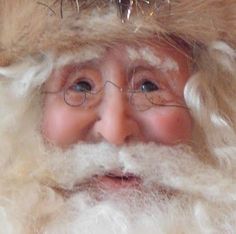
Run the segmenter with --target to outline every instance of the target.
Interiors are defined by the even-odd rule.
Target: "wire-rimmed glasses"
[[[184,103],[179,101],[175,103],[172,101],[165,100],[160,94],[158,90],[153,90],[151,89],[148,91],[138,89],[138,90],[127,88],[129,89],[124,89],[120,87],[116,84],[111,81],[106,81],[100,89],[93,91],[87,86],[86,82],[82,83],[79,88],[75,86],[66,86],[60,91],[43,91],[47,94],[51,94],[62,93],[64,100],[66,104],[72,107],[78,107],[87,109],[92,108],[98,105],[101,101],[103,97],[106,85],[112,85],[116,88],[122,93],[126,95],[129,102],[134,108],[135,110],[140,111],[145,111],[151,108],[156,107],[172,107],[188,109],[188,108]],[[147,83],[147,85],[151,85]]]

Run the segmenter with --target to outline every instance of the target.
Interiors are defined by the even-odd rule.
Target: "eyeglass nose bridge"
[[[146,106],[145,108],[141,108],[141,109],[137,106],[133,100],[135,96],[135,94],[142,94],[144,99],[145,98],[146,98],[145,94],[144,93],[139,91],[140,90],[134,90],[127,88],[123,88],[118,85],[115,83],[111,81],[107,80],[104,84],[102,88],[101,88],[99,92],[102,91],[100,92],[104,91],[106,86],[108,85],[112,85],[120,91],[120,93],[121,93],[126,96],[126,97],[128,101],[134,108],[134,109],[139,111],[143,111],[147,110],[151,108],[150,106]]]
[[[125,89],[121,87],[115,83],[111,81],[107,80],[107,82],[106,80],[102,88],[103,89],[105,89],[107,87],[105,86],[112,85],[116,88],[122,93],[125,93]]]

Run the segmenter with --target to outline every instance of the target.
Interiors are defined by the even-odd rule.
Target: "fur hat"
[[[178,38],[190,45],[199,44],[207,45],[215,40],[223,40],[228,44],[235,48],[236,44],[236,0],[230,0],[155,0],[151,1],[137,0],[132,1],[116,0],[46,0],[39,1],[35,0],[1,0],[0,5],[0,66],[6,66],[28,55],[49,51],[56,53],[60,53],[70,50],[78,50],[81,46],[89,44],[106,43],[118,40],[130,40],[140,38],[149,37],[155,35],[159,37],[169,38],[173,37]]]

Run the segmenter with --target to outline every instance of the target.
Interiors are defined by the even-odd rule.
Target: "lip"
[[[92,188],[96,189],[93,191],[102,191],[103,196],[105,194],[113,194],[117,192],[122,191],[122,189],[133,189],[137,190],[142,191],[143,182],[141,178],[131,173],[109,172],[103,175],[95,175],[91,178],[81,183],[81,182],[74,185],[72,189],[67,189],[60,187],[51,187],[54,191],[62,196],[67,199],[76,194],[82,191],[89,190]],[[172,188],[164,186],[165,185],[156,184],[153,191],[158,192],[158,196],[164,196],[165,200],[166,198],[170,199],[182,193],[181,192]],[[99,201],[101,195],[99,192],[96,197]]]
[[[109,171],[109,172],[102,175],[95,175],[91,178],[83,182],[75,183],[72,189],[67,189],[55,186],[52,187],[53,190],[65,197],[68,198],[72,195],[84,190],[85,189],[89,189],[92,187],[97,188],[100,190],[109,192],[113,192],[118,191],[122,189],[129,188],[139,188],[142,183],[142,182],[141,178],[131,173],[124,173],[120,171]]]
[[[115,191],[124,188],[138,187],[141,183],[141,178],[131,173],[125,173],[114,171],[113,171],[100,176],[95,176],[95,181],[99,186],[101,188],[106,189],[104,190]]]

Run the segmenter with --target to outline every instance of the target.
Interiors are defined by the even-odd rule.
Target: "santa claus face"
[[[183,99],[183,90],[189,75],[189,71],[187,59],[184,55],[170,47],[153,45],[134,46],[123,44],[119,44],[114,47],[105,49],[100,53],[94,53],[82,61],[69,63],[54,71],[50,79],[45,86],[44,112],[42,124],[42,131],[46,140],[60,147],[67,147],[82,141],[96,143],[104,141],[115,146],[120,146],[136,142],[152,142],[170,145],[187,142],[191,138],[192,130],[192,121],[188,110]],[[137,185],[140,179],[130,174],[122,174],[118,171],[109,171],[109,175],[96,181],[101,182],[104,187],[113,189],[121,187]],[[120,182],[117,177],[121,178]]]

